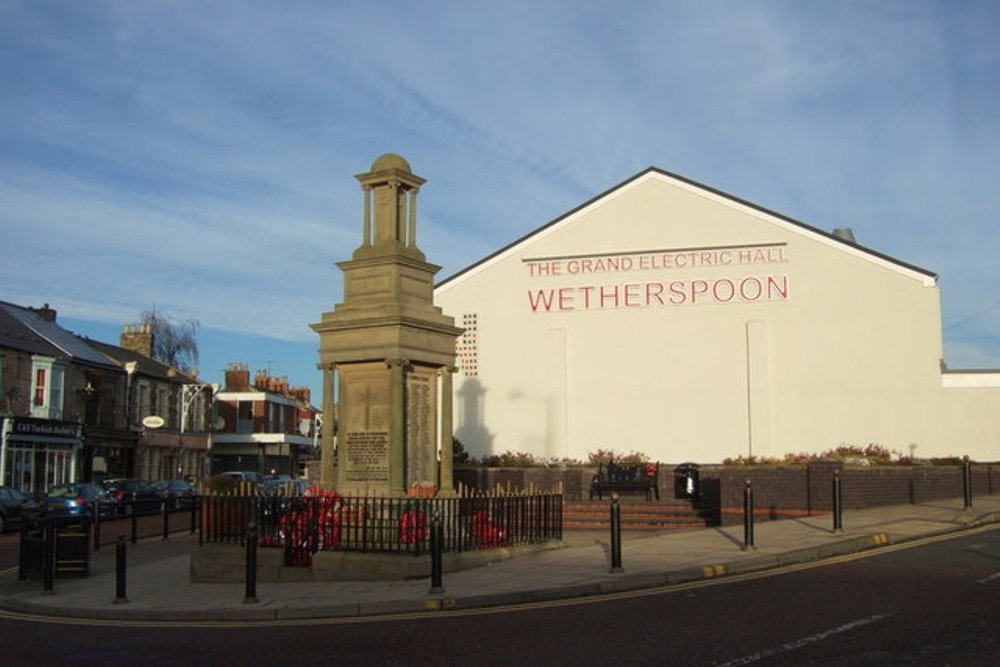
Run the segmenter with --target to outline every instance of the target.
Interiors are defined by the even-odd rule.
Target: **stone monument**
[[[319,367],[323,373],[322,487],[348,495],[402,496],[416,491],[426,494],[435,488],[440,496],[452,493],[452,378],[456,355],[455,343],[462,330],[433,303],[433,278],[441,267],[428,263],[416,243],[416,197],[425,180],[413,174],[407,161],[394,153],[376,158],[369,172],[356,175],[364,194],[362,241],[350,260],[337,263],[344,275],[344,301],[322,315],[320,322],[310,325],[320,336]]]

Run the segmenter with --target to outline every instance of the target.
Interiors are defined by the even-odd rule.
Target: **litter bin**
[[[675,497],[679,499],[697,499],[699,494],[699,465],[694,463],[684,463],[677,466],[674,471],[675,487]]]

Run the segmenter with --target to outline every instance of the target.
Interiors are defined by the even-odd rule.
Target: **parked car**
[[[241,481],[245,481],[253,483],[258,483],[261,481],[261,477],[257,472],[249,471],[229,471],[221,473],[221,476],[228,477]]]
[[[96,510],[101,518],[110,518],[114,512],[114,505],[103,488],[97,485],[89,483],[68,483],[52,486],[46,495],[45,506],[48,513],[61,516],[83,517],[88,516],[94,518]]]
[[[289,476],[284,475],[266,479],[258,485],[259,492],[265,495],[301,496],[310,485],[309,481],[305,479],[293,479]]]
[[[159,493],[161,497],[167,500],[168,506],[177,509],[184,507],[189,508],[193,505],[196,495],[196,490],[192,484],[186,480],[180,479],[164,480],[152,482],[153,488]]]
[[[22,517],[38,510],[39,506],[34,499],[18,490],[7,486],[0,486],[0,533],[20,526]]]
[[[134,512],[138,514],[149,514],[159,512],[161,508],[162,496],[148,481],[139,479],[126,478],[106,479],[101,485],[108,493],[115,505],[117,515],[128,515]]]

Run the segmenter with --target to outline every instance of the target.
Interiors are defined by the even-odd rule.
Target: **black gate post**
[[[131,521],[131,542],[134,546],[137,542],[137,532],[138,534],[137,525],[137,507],[136,505],[137,497],[135,492],[132,493],[131,500],[127,503],[127,507],[130,509]]]
[[[124,534],[119,531],[116,543],[116,596],[113,602],[115,604],[120,604],[127,603],[128,599],[126,593],[126,563],[127,565],[126,544]]]
[[[93,524],[94,529],[93,538],[93,551],[96,552],[100,550],[100,543],[101,539],[100,534],[100,527],[101,523],[100,514],[100,500],[96,500],[93,507],[94,511]]]
[[[744,497],[744,542],[742,550],[749,550],[755,548],[754,539],[754,506],[752,484],[750,479],[745,480]]]
[[[971,463],[968,455],[965,455],[963,461],[963,467],[962,471],[963,481],[964,510],[971,509],[973,504],[972,495],[971,472]]]
[[[29,557],[29,551],[28,542],[30,538],[30,532],[32,525],[39,520],[37,516],[31,517],[22,517],[20,529],[19,558],[19,580],[25,580],[28,576],[28,571],[31,565]]]
[[[168,498],[165,493],[162,503],[162,522],[163,530],[162,539],[167,540],[169,536],[169,513]]]
[[[622,565],[621,540],[621,509],[617,492],[613,492],[610,508],[611,552],[611,573],[620,573],[624,572]]]
[[[842,484],[839,472],[837,469],[833,473],[833,485],[832,489],[833,499],[833,532],[843,532],[842,517]]]
[[[47,515],[44,519],[43,567],[43,593],[50,594],[54,593],[55,546],[56,538],[56,518]]]
[[[443,533],[440,513],[437,509],[433,511],[432,518],[430,539],[431,541],[431,586],[429,590],[429,594],[440,594],[445,592],[442,584],[443,548]]]
[[[258,540],[257,525],[252,518],[248,524],[246,539],[246,544],[245,559],[246,563],[245,574],[245,595],[243,604],[259,602],[256,592],[257,564],[257,544]]]

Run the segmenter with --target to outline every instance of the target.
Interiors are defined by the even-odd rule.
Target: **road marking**
[[[716,667],[736,667],[750,664],[804,647],[824,640],[836,635],[842,634],[879,621],[888,617],[888,614],[878,614],[855,620],[834,628],[827,630],[753,654],[723,663]]]
[[[981,579],[976,580],[975,583],[988,583],[992,581],[1000,579],[1000,572],[998,572]]]
[[[707,577],[721,576],[726,573],[726,569],[724,565],[715,565],[711,566],[705,566],[702,568],[704,577],[709,578]]]

